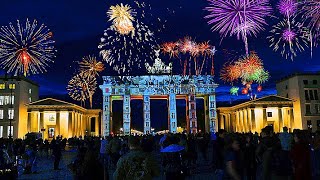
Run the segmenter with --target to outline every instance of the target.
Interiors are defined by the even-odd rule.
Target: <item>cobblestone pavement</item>
[[[24,180],[28,180],[47,179],[73,179],[73,176],[71,172],[67,167],[68,164],[72,162],[76,155],[76,150],[71,149],[64,152],[61,154],[63,155],[59,166],[62,170],[53,170],[53,158],[39,157],[38,166],[38,173],[36,174],[25,174],[19,177],[18,179]],[[185,179],[190,180],[214,180],[215,176],[213,172],[213,169],[210,162],[203,159],[201,155],[199,153],[198,157],[197,166],[194,170],[191,176],[190,176]],[[109,169],[109,179],[112,179],[112,175],[114,171],[114,167]],[[157,180],[165,180],[165,178],[162,174],[162,176],[155,178]],[[208,159],[212,159],[210,155],[212,151],[210,148],[208,152],[209,156]],[[160,159],[160,155],[157,155],[157,159]]]

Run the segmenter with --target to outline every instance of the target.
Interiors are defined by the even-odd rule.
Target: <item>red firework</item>
[[[242,74],[246,75],[250,75],[254,73],[257,69],[259,69],[263,68],[263,64],[261,60],[257,55],[255,52],[251,52],[249,56],[247,56],[244,58],[238,61],[236,64],[241,67],[242,73]]]
[[[179,52],[177,48],[177,44],[173,42],[165,42],[167,43],[163,43],[161,47],[162,51],[165,53],[169,54],[170,58],[175,57],[177,57]]]
[[[229,82],[231,83],[233,82],[239,78],[240,78],[241,74],[241,70],[239,66],[237,64],[233,64],[229,63],[230,64],[225,64],[223,68],[222,67],[220,75],[221,79],[225,82]]]

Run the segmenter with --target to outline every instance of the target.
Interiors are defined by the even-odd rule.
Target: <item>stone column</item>
[[[169,111],[168,109],[169,115],[169,128],[171,133],[176,133],[177,131],[177,120],[176,103],[176,95],[172,93],[170,94],[169,95]]]
[[[27,125],[27,131],[30,132],[31,132],[31,122],[32,116],[32,112],[28,112],[28,116]]]
[[[247,118],[248,128],[248,132],[252,132],[252,121],[251,112],[249,108],[246,109]]]
[[[282,131],[283,123],[282,108],[280,107],[278,107],[278,130],[277,128],[278,132],[281,132]]]
[[[211,94],[210,96],[209,94],[209,111],[210,127],[210,132],[217,132],[218,128],[216,125],[217,118],[216,109],[216,103],[215,94]]]
[[[40,131],[39,129],[40,132],[42,128],[46,128],[44,126],[44,116],[43,112],[40,112],[40,118],[39,123],[39,127]],[[47,132],[47,128],[46,131],[44,132]],[[43,138],[45,137],[43,136],[42,136]]]
[[[56,111],[56,121],[55,132],[55,136],[60,135],[60,111]]]
[[[143,96],[143,110],[144,126],[144,134],[148,134],[151,133],[151,129],[150,112],[150,96],[146,94],[144,95]]]
[[[185,97],[186,103],[186,128],[187,132],[190,132],[190,128],[189,113],[189,103],[188,96]]]
[[[205,132],[208,133],[210,132],[210,126],[209,111],[209,100],[208,95],[205,95],[204,98],[204,106],[205,122]]]
[[[78,136],[77,131],[76,132],[77,128],[75,127],[77,127],[78,113],[79,112],[75,112],[73,122],[72,128],[73,134],[73,136]]]
[[[256,128],[255,113],[254,109],[255,110],[254,108],[250,108],[251,117],[252,129],[253,132],[251,133],[255,133],[256,132]]]
[[[130,95],[124,95],[123,98],[123,130],[125,135],[130,135],[131,130],[130,127],[131,121],[131,117],[130,100]]]
[[[266,108],[263,108],[263,127],[262,128],[266,127],[267,125],[267,117]]]
[[[99,136],[99,119],[96,115],[95,120],[95,136]]]
[[[239,111],[237,111],[235,112],[236,120],[236,132],[240,132],[240,125],[239,120],[240,122],[239,117]]]
[[[240,119],[241,132],[245,132],[244,116],[243,110],[240,110],[239,114],[240,116],[239,121]]]
[[[291,106],[290,110],[289,115],[290,113],[290,126],[291,132],[293,132],[294,126],[294,116],[293,109]]]
[[[73,111],[69,111],[68,114],[68,135],[69,139],[71,137],[73,137],[72,127],[73,115]]]
[[[189,115],[190,129],[190,133],[197,133],[197,124],[196,107],[196,98],[195,94],[189,94]]]
[[[102,135],[105,136],[109,136],[110,132],[110,119],[111,111],[110,113],[111,108],[110,103],[111,105],[111,99],[109,94],[104,94],[103,97],[103,109],[102,126]],[[87,125],[88,132],[92,133],[91,132],[91,126],[90,117],[87,117],[87,118],[88,127]]]

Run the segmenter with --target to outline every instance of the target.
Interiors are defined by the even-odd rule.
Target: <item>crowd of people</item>
[[[39,173],[37,165],[40,159],[53,157],[52,170],[60,170],[59,165],[63,152],[66,148],[75,149],[77,153],[74,160],[67,166],[73,174],[74,179],[109,179],[109,174],[113,174],[111,179],[119,180],[130,179],[151,179],[157,176],[164,176],[168,179],[183,179],[187,176],[198,173],[196,169],[200,162],[204,162],[211,167],[210,171],[215,174],[216,179],[249,180],[253,179],[262,180],[284,179],[305,180],[320,179],[320,132],[312,133],[302,130],[296,130],[292,133],[288,133],[288,129],[284,127],[282,133],[274,133],[272,127],[265,127],[260,133],[232,133],[221,130],[214,134],[201,133],[195,134],[174,134],[134,136],[109,136],[104,138],[100,137],[76,137],[67,139],[59,136],[50,141],[39,139],[34,140],[8,139],[0,139],[0,177],[4,177],[3,169],[11,169],[12,173],[19,170],[10,167],[22,164],[17,161],[23,158],[23,173]]]

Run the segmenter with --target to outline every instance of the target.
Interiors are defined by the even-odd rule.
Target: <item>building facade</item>
[[[10,136],[14,138],[22,138],[28,132],[26,127],[28,114],[27,112],[27,108],[25,105],[33,101],[38,100],[39,94],[38,90],[39,88],[38,84],[24,77],[10,76],[5,77],[0,77],[0,137],[6,138]],[[10,125],[10,120],[11,122],[11,128]]]
[[[276,87],[278,95],[289,98],[295,100],[293,105],[294,109],[295,123],[295,127],[302,129],[307,129],[313,132],[320,129],[320,101],[319,97],[320,85],[320,74],[295,74],[285,78],[281,80],[276,83]]]
[[[39,100],[28,104],[27,106],[28,114],[26,126],[27,132],[41,132],[44,139],[48,139],[61,135],[66,138],[84,136],[86,135],[97,136],[101,135],[101,109],[86,109],[80,106],[74,104],[51,98],[47,98],[45,99]]]
[[[103,92],[103,135],[106,136],[113,132],[112,125],[112,101],[116,99],[123,101],[123,131],[125,135],[131,134],[131,114],[130,101],[133,99],[139,99],[143,100],[144,133],[146,134],[151,133],[150,104],[151,99],[168,99],[168,132],[177,133],[177,116],[176,99],[186,99],[186,121],[187,126],[186,128],[188,133],[196,133],[198,129],[197,125],[196,104],[196,98],[204,98],[205,120],[205,132],[213,132],[217,130],[216,125],[217,120],[216,115],[216,108],[215,89],[218,85],[214,83],[213,76],[207,75],[190,76],[170,75],[148,75],[146,76],[124,76],[120,77],[116,76],[103,76],[104,83],[99,87]]]
[[[262,128],[266,126],[273,126],[274,132],[281,132],[283,127],[288,127],[290,131],[297,128],[296,123],[294,118],[293,107],[293,101],[290,99],[274,95],[270,95],[265,97],[253,100],[230,107],[221,107],[217,108],[218,118],[218,129],[224,129],[230,132],[256,132],[260,133]]]

